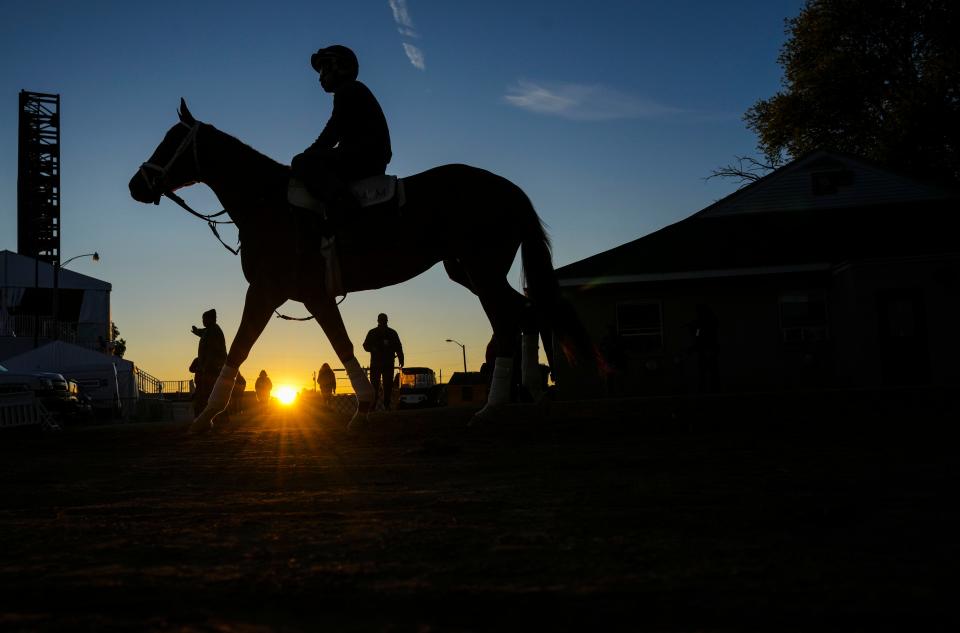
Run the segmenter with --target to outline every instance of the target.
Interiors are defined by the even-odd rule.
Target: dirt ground
[[[345,432],[343,419],[309,406],[246,412],[210,435],[188,435],[182,423],[152,423],[73,428],[54,434],[14,432],[0,436],[0,629],[30,631],[611,631],[783,631],[954,630],[959,529],[954,416],[856,403],[842,410],[825,402],[727,401],[629,401],[512,407],[496,425],[467,428],[470,409],[444,409],[380,414],[359,432]]]

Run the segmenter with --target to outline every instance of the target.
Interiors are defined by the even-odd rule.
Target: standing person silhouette
[[[323,363],[317,374],[317,383],[321,393],[322,399],[325,404],[329,405],[334,393],[336,389],[336,378],[332,368],[327,363]]]
[[[265,370],[261,370],[257,379],[255,382],[255,391],[258,403],[262,406],[265,406],[269,404],[272,388],[272,382]]]
[[[210,309],[202,314],[203,329],[192,326],[191,331],[201,339],[198,344],[196,390],[194,397],[194,411],[197,416],[204,410],[214,385],[226,360],[227,353],[223,331],[216,322],[217,316],[215,309]]]
[[[319,49],[311,58],[311,66],[320,74],[319,81],[325,91],[334,95],[332,114],[316,141],[303,152],[292,159],[291,165],[293,176],[303,181],[308,190],[331,207],[335,222],[357,210],[359,205],[347,186],[352,181],[383,174],[392,156],[390,137],[386,118],[379,103],[367,86],[358,80],[359,63],[353,51],[341,44]]]
[[[388,318],[385,313],[380,313],[377,318],[378,326],[369,331],[363,343],[363,349],[371,354],[370,367],[370,380],[374,389],[374,399],[375,403],[382,386],[384,408],[389,410],[393,384],[394,357],[396,357],[400,368],[404,367],[404,355],[398,333],[387,326]]]

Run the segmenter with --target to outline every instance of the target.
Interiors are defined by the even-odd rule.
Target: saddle
[[[405,195],[403,181],[396,176],[378,175],[350,183],[349,187],[361,209],[389,203],[389,209],[397,211],[405,204]],[[300,180],[291,177],[288,183],[287,200],[295,216],[298,210],[306,210],[313,218],[314,222],[327,227],[330,219],[327,212],[326,204],[312,194]],[[340,265],[337,253],[335,236],[320,228],[320,252],[324,264],[325,286],[329,295],[333,298],[344,295]],[[295,246],[300,252],[300,243]]]
[[[402,207],[405,202],[404,188],[402,180],[395,176],[385,175],[378,175],[350,183],[349,188],[358,202],[361,209],[389,202],[394,202],[396,208]],[[287,191],[287,200],[291,206],[316,212],[326,219],[326,206],[322,201],[311,194],[302,181],[295,178],[290,178]]]

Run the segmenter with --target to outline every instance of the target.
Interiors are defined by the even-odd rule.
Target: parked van
[[[398,408],[428,407],[437,405],[438,388],[435,374],[432,369],[421,367],[403,367],[399,375]]]
[[[121,411],[121,402],[118,378],[116,367],[110,363],[100,365],[80,365],[64,370],[65,375],[71,380],[77,383],[82,391],[89,399],[94,409],[102,415],[106,414],[115,415]]]

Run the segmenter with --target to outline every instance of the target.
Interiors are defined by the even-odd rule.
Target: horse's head
[[[157,204],[164,194],[200,181],[199,165],[197,159],[196,136],[202,124],[195,119],[188,109],[182,97],[178,111],[179,122],[170,129],[147,161],[143,163],[131,179],[129,185],[131,196],[138,202]]]

